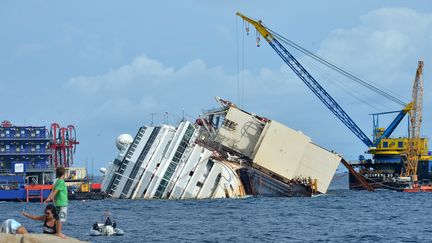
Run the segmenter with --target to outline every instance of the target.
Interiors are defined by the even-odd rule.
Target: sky
[[[424,108],[422,134],[427,138],[432,132],[431,93],[432,67],[432,4],[428,1],[379,1],[373,0],[351,1],[338,0],[320,1],[75,1],[55,1],[33,0],[24,2],[4,0],[0,2],[0,99],[3,104],[0,114],[0,120],[8,120],[17,125],[47,125],[56,122],[63,126],[75,125],[79,142],[75,156],[75,166],[82,166],[94,160],[94,172],[116,157],[115,138],[122,133],[135,135],[141,125],[150,125],[152,115],[154,124],[163,124],[166,111],[168,123],[175,124],[184,116],[193,121],[203,110],[217,107],[214,97],[218,96],[231,100],[245,110],[276,120],[311,137],[315,143],[341,154],[348,160],[354,160],[368,148],[349,131],[287,67],[263,39],[257,49],[254,30],[249,36],[245,34],[243,21],[234,15],[238,11],[257,19],[276,32],[402,99],[406,104],[410,101],[412,85],[418,60],[424,60]],[[398,110],[402,107],[334,74],[298,53],[292,52],[338,102],[367,135],[372,135],[372,118],[369,113]],[[402,124],[394,136],[406,136],[406,124]],[[392,115],[381,118],[380,123],[384,126],[393,119]]]

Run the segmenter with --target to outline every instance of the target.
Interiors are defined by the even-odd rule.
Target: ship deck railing
[[[43,203],[44,197],[43,191],[46,190],[52,190],[53,186],[54,185],[27,185],[25,186],[26,194],[26,201],[28,202],[32,199],[40,199],[40,202]]]
[[[12,136],[8,137],[0,137],[0,141],[8,141],[12,140],[16,141],[29,140],[35,141],[46,140],[51,140],[52,138],[47,136],[43,137],[15,137]]]
[[[14,156],[31,155],[49,155],[53,154],[49,151],[21,151],[17,152],[7,151],[0,151],[0,155],[4,155],[3,156],[7,155]]]

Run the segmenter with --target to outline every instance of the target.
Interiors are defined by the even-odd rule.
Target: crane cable
[[[236,104],[240,107],[244,107],[244,75],[245,71],[244,71],[245,64],[244,37],[244,32],[242,32],[241,41],[241,47],[240,46],[239,48],[239,43],[240,39],[238,33],[238,22],[236,17],[236,52],[237,80],[237,88],[238,104]],[[247,28],[249,28],[248,23],[243,20],[242,25],[242,27]],[[241,52],[240,53],[240,48],[241,48]]]
[[[333,64],[308,50],[304,48],[267,27],[265,27],[275,38],[296,49],[297,50],[310,57],[339,73],[356,82],[365,87],[377,93],[399,105],[406,106],[407,104],[398,98],[393,95],[386,92],[382,90],[363,80],[352,73],[344,69]]]
[[[238,23],[237,19],[239,18],[236,18],[236,57],[237,75],[237,92],[238,102],[240,106],[241,95],[240,94],[240,66],[239,49],[239,44]]]
[[[325,71],[319,66],[315,63],[313,63],[309,58],[309,60],[305,58],[304,60],[304,64],[315,71],[316,74],[320,76],[321,79],[326,81],[329,83],[342,89],[348,94],[352,97],[378,111],[380,110],[378,106],[369,98],[368,102],[368,97],[362,96],[357,93],[358,92],[353,92],[347,85],[342,82],[334,82],[338,80],[337,79],[332,77],[329,73]],[[384,104],[380,104],[381,106],[385,106]]]

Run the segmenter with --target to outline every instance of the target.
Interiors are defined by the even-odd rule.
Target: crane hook
[[[249,23],[246,22],[245,25],[247,35],[249,35],[250,30]]]

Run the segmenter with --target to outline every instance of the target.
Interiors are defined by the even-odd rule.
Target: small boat
[[[115,228],[111,225],[107,225],[100,223],[96,223],[98,224],[94,224],[92,229],[90,230],[89,235],[92,236],[120,236],[124,234],[124,232],[122,229],[116,228]]]
[[[412,184],[412,185],[408,187],[403,190],[405,192],[432,192],[432,184],[427,179],[427,181],[420,184],[416,182]]]
[[[105,223],[101,223],[95,222],[92,227],[92,228],[89,233],[90,236],[120,236],[124,234],[123,230],[116,227],[116,221],[112,221],[110,217],[112,215],[107,211],[106,210],[104,214],[106,218]]]

